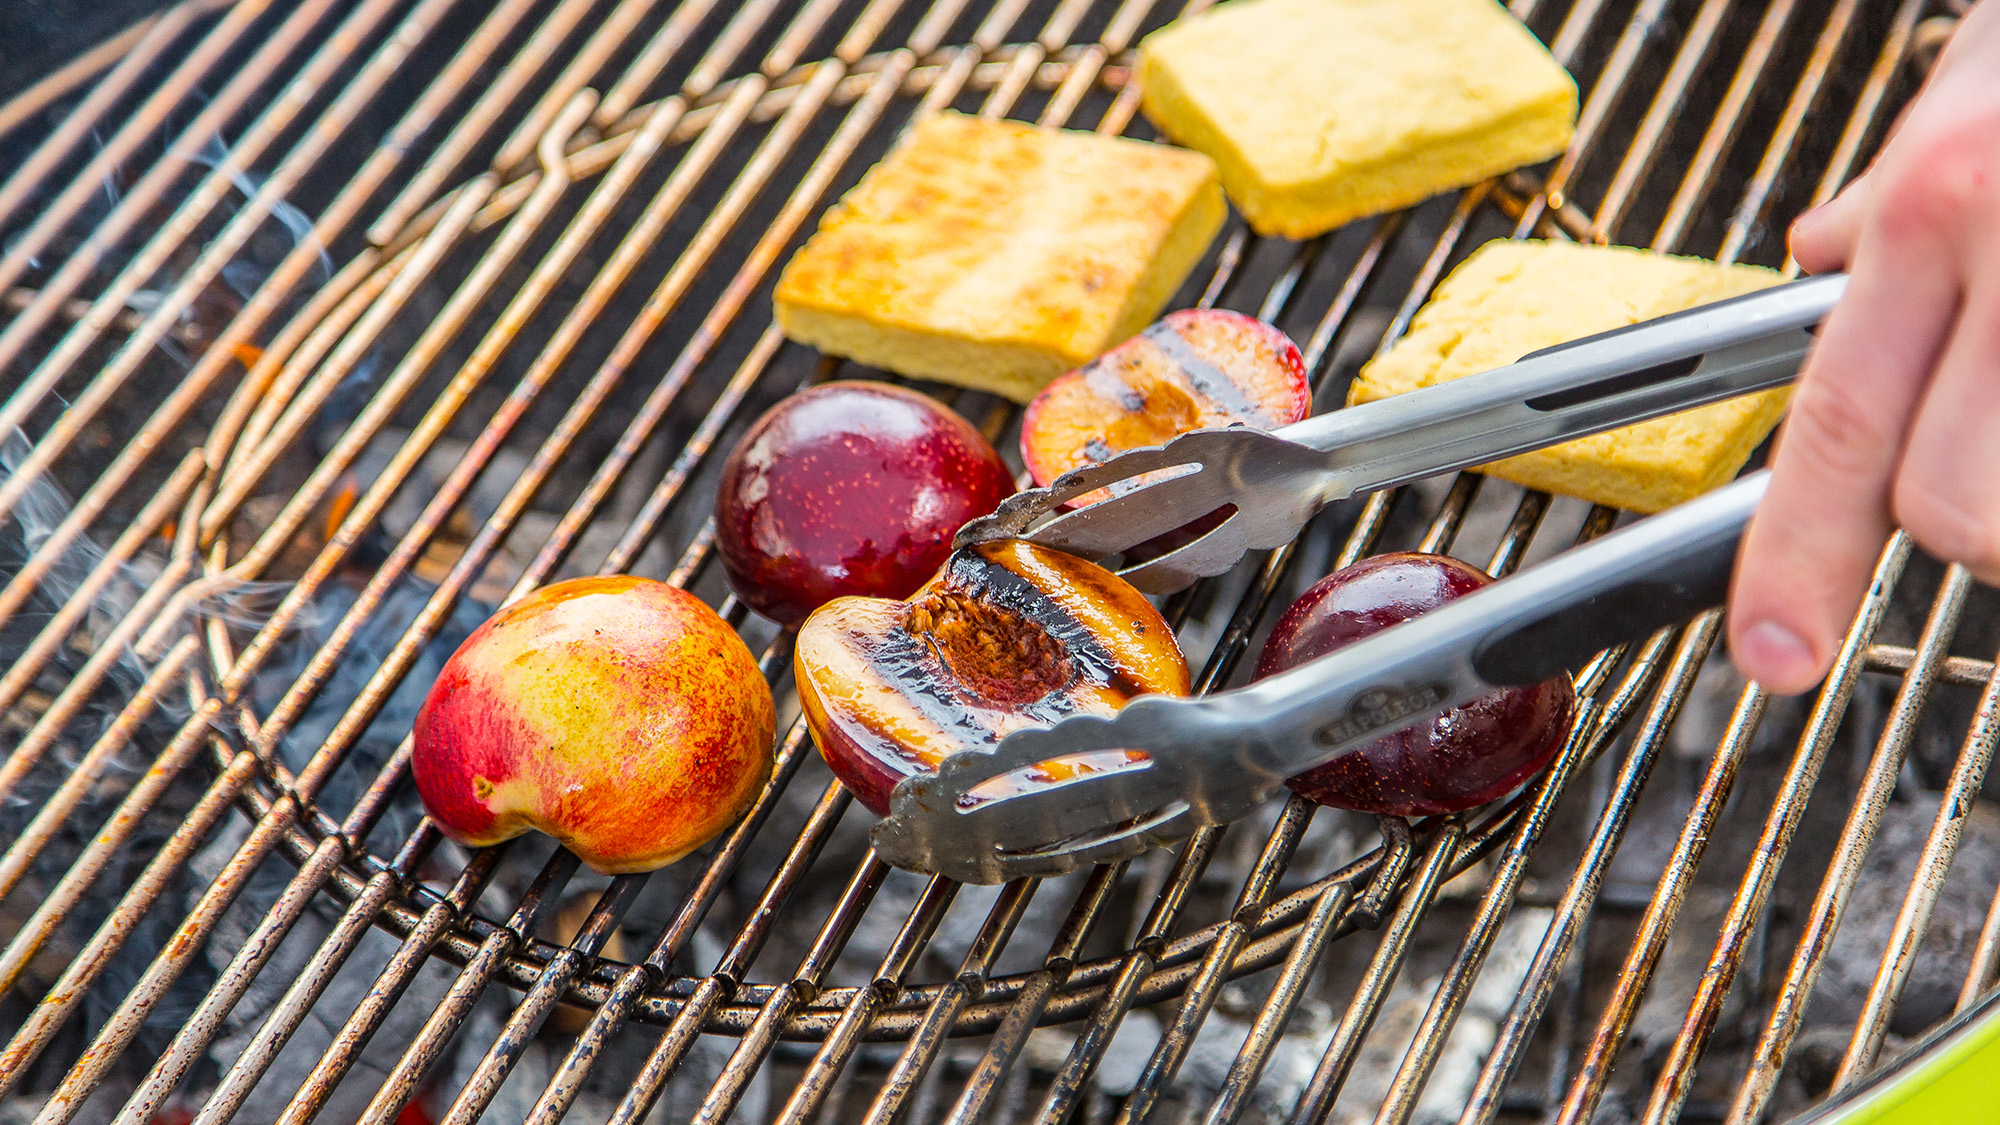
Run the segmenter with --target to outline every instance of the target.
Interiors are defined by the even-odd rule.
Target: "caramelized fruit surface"
[[[1021,446],[1024,461],[1037,486],[1045,486],[1069,469],[1101,461],[1123,450],[1159,445],[1189,430],[1238,424],[1270,430],[1301,420],[1311,412],[1310,389],[1299,350],[1281,331],[1256,319],[1225,310],[1201,309],[1174,312],[1090,363],[1053,381],[1031,404],[1023,416]],[[1080,505],[1102,497],[1090,493],[1076,502]]]
[[[839,597],[813,614],[799,630],[794,668],[806,717],[826,762],[864,805],[881,814],[896,782],[968,747],[993,744],[1017,728],[1046,725],[1078,712],[1112,714],[1128,700],[1143,694],[1186,695],[1189,685],[1188,668],[1164,619],[1134,588],[1092,563],[1026,542],[1008,540],[957,550],[933,579],[907,600]]]

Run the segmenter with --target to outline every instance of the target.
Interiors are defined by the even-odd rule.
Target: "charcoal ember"
[[[425,1100],[433,1118],[442,1117],[503,1031],[516,996],[498,986],[484,995],[447,1050],[448,1064],[442,1064]],[[525,1044],[511,1070],[478,1119],[481,1125],[513,1125],[526,1119],[573,1044],[573,1035],[556,1029],[552,1022]],[[608,1119],[632,1084],[657,1032],[649,1031],[604,1054],[586,1078],[568,1112],[569,1120],[600,1121]],[[642,1121],[647,1125],[687,1120],[690,1114],[674,1115],[673,1084]],[[708,1060],[691,1052],[688,1062],[704,1068]],[[744,1120],[762,1120],[761,1102],[756,1116]]]
[[[1862,1010],[1939,808],[1938,795],[1925,793],[1911,800],[1891,802],[1824,961],[1807,1013],[1808,1023],[1851,1028]],[[1913,959],[1905,989],[1888,1026],[1892,1033],[1912,1037],[1950,1016],[2000,877],[2000,806],[1983,800],[1975,802],[1955,859],[1944,880],[1926,936]]]
[[[494,451],[487,466],[412,567],[417,577],[431,581],[441,580],[527,471],[532,457],[527,447],[509,446]],[[625,535],[651,487],[663,474],[662,445],[650,447],[612,495],[605,512],[581,530],[563,566],[546,577],[545,583],[592,572]],[[406,535],[471,449],[471,441],[448,437],[439,439],[411,471],[409,479],[392,497],[379,517],[379,532],[390,543]],[[471,586],[471,597],[498,604],[521,577],[555,531],[564,512],[533,509],[518,515],[514,531],[502,541]],[[670,531],[650,537],[624,572],[663,581],[675,565],[664,544],[685,541],[694,528],[686,526],[688,505],[676,505],[668,517],[677,522]],[[357,489],[374,481],[412,435],[391,426],[376,435],[355,462],[351,474]],[[558,478],[575,471],[576,464],[557,469]]]
[[[478,1119],[480,1125],[501,1125],[525,1120],[562,1057],[562,1048],[539,1037],[526,1043],[515,1065]],[[471,1077],[483,1054],[480,1047],[491,1044],[502,1030],[505,1012],[495,1010],[495,1005],[482,1003],[468,1020],[456,1044],[456,1064],[451,1078],[433,1093],[432,1102],[440,1112]],[[589,1095],[580,1095],[571,1112],[578,1114],[580,1120],[595,1120],[607,1117],[614,1106]]]
[[[1498,1027],[1518,993],[1536,950],[1553,917],[1553,911],[1539,908],[1517,908],[1496,934],[1485,967],[1467,995],[1463,1010],[1449,1034],[1410,1120],[1421,1125],[1456,1121],[1477,1079],[1480,1067],[1496,1040]],[[1330,1120],[1339,1123],[1370,1123],[1382,1104],[1443,978],[1434,975],[1415,983],[1406,975],[1393,987],[1334,1104]]]
[[[779,797],[764,827],[751,839],[728,882],[727,900],[708,911],[701,928],[720,948],[733,940],[746,913],[761,899],[774,873],[780,868],[828,787],[838,784],[817,753],[807,747],[807,756]],[[789,973],[809,948],[819,927],[844,892],[851,875],[870,851],[868,831],[876,819],[857,804],[852,804],[825,840],[816,860],[791,889],[784,915],[791,922],[772,928],[757,959],[758,980]],[[868,960],[866,948],[857,958],[865,966],[858,970],[867,979],[886,944],[885,937],[873,951],[876,960]],[[714,962],[701,960],[699,972],[707,972]],[[842,968],[835,982],[849,980]],[[896,900],[907,906],[913,898]]]
[[[1703,664],[1674,724],[1670,729],[1667,744],[1676,757],[1703,761],[1711,756],[1724,736],[1747,682],[1725,654],[1714,652]]]
[[[1733,896],[1722,888],[1698,884],[1688,889],[1667,942],[1656,964],[1644,998],[1628,1030],[1626,1050],[1631,1057],[1657,1063],[1682,1027],[1690,1002],[1702,980]],[[1717,1025],[1728,1026],[1743,1009],[1742,989],[1731,989],[1725,996]],[[1653,1066],[1624,1068],[1631,1073],[1627,1077],[1650,1088]]]
[[[1785,1121],[1827,1096],[1837,1076],[1851,1037],[1850,1026],[1809,1026],[1794,1041],[1788,1055],[1786,1067],[1774,1091],[1766,1120]],[[1900,1038],[1892,1035],[1886,1038],[1881,1058],[1888,1059],[1898,1053],[1903,1045]]]
[[[1048,953],[1048,947],[1067,916],[1088,873],[1082,870],[1044,880],[1024,909],[1013,936],[991,970],[994,976],[1040,969]],[[963,885],[926,948],[926,972],[913,975],[913,979],[943,979],[954,975],[981,932],[1003,888],[996,886]]]
[[[315,755],[438,588],[431,583],[407,577],[393,583],[344,650],[325,683],[283,737],[279,752],[287,768],[298,771]],[[319,808],[338,821],[374,779],[408,733],[430,687],[449,655],[493,610],[493,605],[463,597],[399,682],[368,727],[354,741],[317,796]],[[342,582],[323,586],[313,608],[254,680],[252,691],[262,713],[268,714],[302,674],[358,599],[361,591]],[[413,792],[400,786],[398,798],[376,833],[379,839],[398,842],[414,828],[421,811]]]
[[[350,642],[324,685],[281,740],[278,754],[288,769],[299,771],[318,751],[397,641],[436,591],[430,583],[408,579],[395,583]],[[337,820],[344,815],[393,755],[445,658],[490,611],[489,605],[463,599],[330,776],[319,796],[320,808]],[[299,1087],[399,945],[379,928],[370,930],[245,1103],[239,1121],[273,1120]],[[344,913],[341,903],[318,895],[226,1020],[208,1054],[218,1071],[225,1074]],[[453,970],[435,959],[421,969],[329,1102],[325,1120],[353,1119],[449,987]],[[285,858],[274,854],[261,863],[209,936],[199,968],[177,980],[160,1012],[189,1011],[265,918],[297,872]],[[259,712],[269,714],[359,597],[354,587],[336,582],[326,587],[251,687]],[[246,820],[232,817],[188,863],[187,910],[229,863],[250,831]],[[393,848],[415,828],[422,811],[413,794],[402,786],[378,826],[376,837]],[[434,858],[447,866],[426,872],[447,878],[466,857],[446,847]]]
[[[1381,844],[1381,837],[1374,817],[1342,809],[1318,808],[1301,837],[1284,876],[1283,889],[1287,893],[1326,876]]]
[[[904,926],[929,881],[925,876],[901,870],[890,870],[866,911],[861,917],[835,965],[828,984],[863,984],[873,980],[883,958]],[[813,934],[802,927],[798,937],[810,940]],[[774,967],[780,962],[766,962]]]
[[[1151,1012],[1142,1009],[1129,1012],[1121,1022],[1102,1052],[1092,1077],[1093,1084],[1105,1094],[1119,1098],[1132,1092],[1143,1069],[1163,1034],[1161,1020]],[[1047,1027],[1031,1032],[1023,1052],[1029,1064],[1040,1070],[1052,1073],[1063,1067],[1078,1037],[1073,1027]]]
[[[1682,1026],[1713,952],[1714,944],[1733,897],[1730,889],[1698,882],[1687,890],[1666,944],[1657,961],[1640,1004],[1627,1029],[1619,1060],[1605,1083],[1597,1122],[1637,1122],[1642,1118],[1662,1062]],[[1745,1012],[1744,988],[1733,988],[1725,994],[1711,1051],[1719,1057],[1740,1047],[1741,1018]],[[1621,943],[1594,951],[1599,959],[1586,974],[1605,973],[1608,981],[1619,972],[1627,950]],[[1697,1072],[1698,1083],[1712,1083],[1713,1069]],[[1697,1088],[1694,1096],[1705,1097],[1715,1091],[1705,1084]]]
[[[181,909],[153,909],[140,918],[88,987],[84,1005],[88,1035],[94,1037],[131,994],[154,961],[166,949],[185,914]],[[168,842],[174,825],[156,812],[146,817],[122,852],[122,862],[113,862],[88,890],[84,902],[63,922],[63,930],[74,945],[80,948],[136,880],[148,861]],[[148,1066],[189,1018],[217,976],[211,966],[198,959],[188,967],[147,1014],[135,1039],[136,1050],[128,1057]],[[171,872],[160,899],[171,904],[185,900],[190,907],[211,882],[191,864]]]
[[[807,745],[806,756],[780,796],[765,828],[753,837],[738,864],[732,881],[744,902],[754,902],[773,873],[781,866],[827,789],[838,784],[818,753]],[[813,883],[828,884],[819,889],[837,895],[848,876],[870,851],[869,830],[877,819],[857,805],[851,805],[824,842],[812,869]]]
[[[1907,776],[1926,789],[1941,790],[1947,786],[1977,712],[1980,685],[1941,683],[1934,686],[1916,722],[1908,757]],[[1895,599],[1890,604],[1876,639],[1880,643],[1915,647],[1946,569],[1943,564],[1919,550],[1912,553]],[[1969,589],[1949,646],[1952,655],[1991,661],[2000,650],[2000,589],[1976,583]],[[1900,682],[1889,677],[1868,676],[1861,684],[1888,702]],[[1988,769],[1982,794],[1989,800],[2000,801],[2000,770]]]
[[[1549,909],[1518,906],[1496,935],[1483,970],[1468,993],[1460,1015],[1449,1034],[1411,1120],[1424,1123],[1456,1120],[1496,1039],[1498,1026],[1512,1005],[1554,914]],[[1442,979],[1438,974],[1415,979],[1406,974],[1392,987],[1327,1119],[1340,1123],[1373,1121]],[[1270,985],[1268,980],[1256,986],[1231,985],[1200,1029],[1168,1094],[1196,1118],[1220,1096]],[[1304,999],[1273,1046],[1242,1119],[1247,1122],[1275,1122],[1288,1119],[1334,1037],[1339,1011],[1336,1004]],[[1456,949],[1440,940],[1439,948],[1422,950],[1420,960],[1443,963]]]
[[[1456,1120],[1457,1110],[1469,1098],[1480,1071],[1497,1038],[1499,1025],[1518,999],[1532,963],[1554,917],[1554,911],[1543,908],[1517,907],[1495,936],[1481,972],[1471,988],[1461,1014],[1436,1063],[1423,1104],[1433,1106],[1448,1120]]]
[[[720,1079],[739,1041],[732,1036],[702,1035],[693,1042],[660,1095],[648,1120],[659,1125],[676,1125],[693,1120],[710,1091]],[[772,1103],[771,1067],[759,1067],[745,1087],[730,1120],[745,1122],[769,1121],[776,1107]],[[646,1053],[628,1048],[635,1063],[643,1061]],[[578,1117],[572,1113],[570,1120],[602,1120],[609,1115]]]
[[[1249,1034],[1265,992],[1250,992],[1232,985],[1199,1030],[1168,1094],[1183,1107],[1181,1120],[1199,1120],[1224,1090],[1230,1072]],[[1338,1013],[1328,1005],[1309,999],[1302,1001],[1272,1048],[1241,1121],[1273,1123],[1286,1120],[1311,1078],[1331,1040]]]

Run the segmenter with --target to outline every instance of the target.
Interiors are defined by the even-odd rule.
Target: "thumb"
[[[1811,273],[1824,273],[1844,268],[1852,256],[1862,219],[1871,191],[1871,176],[1864,174],[1852,182],[1831,200],[1800,215],[1792,224],[1789,234],[1790,252],[1802,268]]]

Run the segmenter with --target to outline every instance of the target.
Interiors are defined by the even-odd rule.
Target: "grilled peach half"
[[[1127,583],[1093,563],[1024,541],[1005,540],[956,550],[933,579],[907,600],[850,597],[833,599],[810,616],[798,633],[794,669],[806,719],[826,762],[857,799],[879,815],[887,812],[891,790],[901,778],[934,768],[943,758],[968,748],[993,744],[1017,728],[1046,725],[1076,713],[1114,714],[1129,699],[1146,694],[1186,695],[1189,671],[1169,626],[1149,602]]]
[[[666,584],[630,576],[573,579],[546,587],[501,610],[471,634],[444,666],[415,720],[412,773],[425,807],[447,836],[472,846],[492,845],[535,828],[555,837],[598,872],[617,873],[651,870],[675,861],[735,822],[768,779],[773,761],[774,708],[771,693],[752,655],[731,627],[696,597]]]
[[[1287,782],[1294,791],[1323,805],[1396,816],[1428,816],[1468,809],[1507,794],[1545,766],[1568,737],[1575,703],[1571,679],[1564,674],[1533,686],[1498,691],[1362,745]],[[1259,678],[1287,669],[1419,615],[1494,581],[1483,571],[1447,556],[1400,552],[1363,560],[1322,579],[1291,605],[1276,624],[1256,666]]]
[[[1311,391],[1299,349],[1278,328],[1242,314],[1215,308],[1176,311],[1089,363],[1052,381],[1030,404],[1023,415],[1020,443],[1024,462],[1037,486],[1045,486],[1068,470],[1101,461],[1127,449],[1159,445],[1190,430],[1239,424],[1267,430],[1303,420],[1311,411]],[[1091,503],[1102,497],[1090,493],[1076,503]]]

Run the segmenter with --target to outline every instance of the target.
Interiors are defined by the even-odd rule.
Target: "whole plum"
[[[1567,675],[1537,685],[1495,692],[1366,743],[1289,780],[1288,786],[1309,799],[1327,806],[1405,817],[1447,814],[1476,806],[1508,793],[1541,769],[1565,743],[1572,720],[1575,693]],[[1259,678],[1283,671],[1428,611],[1494,581],[1482,571],[1450,557],[1399,552],[1366,559],[1323,578],[1286,609],[1262,651],[1256,670]]]
[[[716,510],[717,543],[731,587],[747,605],[794,629],[818,606],[840,595],[904,599],[931,578],[950,552],[952,536],[966,521],[989,512],[1015,489],[1013,479],[990,443],[963,418],[916,391],[871,382],[834,382],[794,394],[761,417],[732,452],[723,470]]]

